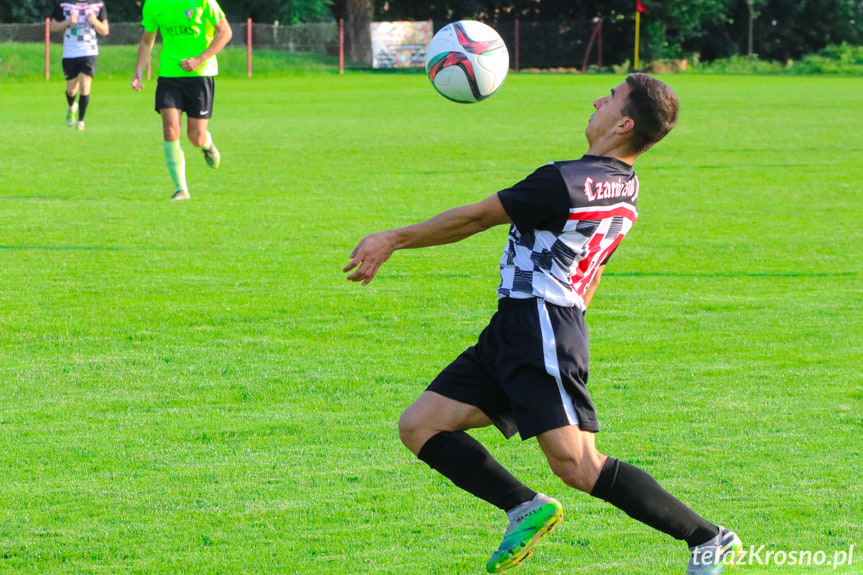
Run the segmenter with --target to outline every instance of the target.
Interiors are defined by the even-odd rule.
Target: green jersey
[[[213,76],[219,72],[215,55],[191,73],[181,68],[180,61],[187,58],[196,57],[204,52],[214,38],[215,24],[226,17],[216,0],[146,0],[143,9],[142,25],[147,32],[155,32],[158,28],[162,37],[162,49],[160,57],[159,77],[180,77]]]

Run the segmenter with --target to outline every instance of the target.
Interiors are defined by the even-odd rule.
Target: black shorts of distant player
[[[186,113],[189,118],[202,119],[208,119],[212,117],[214,97],[214,76],[201,76],[199,77],[159,77],[155,97],[155,111],[159,113],[160,109],[171,108],[178,109]]]
[[[64,76],[66,80],[71,80],[76,78],[82,74],[93,78],[96,74],[96,68],[97,56],[82,56],[84,57],[66,58],[62,58],[62,65]]]

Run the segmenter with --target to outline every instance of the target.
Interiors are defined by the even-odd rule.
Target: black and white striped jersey
[[[520,299],[541,298],[555,305],[585,309],[584,294],[599,267],[606,262],[637,219],[638,180],[632,166],[614,158],[587,155],[578,160],[551,163],[538,169],[524,180],[498,193],[502,205],[513,222],[500,264],[501,282],[498,288],[498,297]]]
[[[74,12],[77,14],[77,23],[64,31],[64,43],[63,58],[74,58],[99,55],[98,47],[97,34],[92,24],[87,20],[90,13],[95,14],[98,20],[103,21],[107,19],[107,14],[104,2],[97,0],[76,0],[62,2],[56,5],[51,18],[57,21],[62,21],[70,19],[70,14]]]

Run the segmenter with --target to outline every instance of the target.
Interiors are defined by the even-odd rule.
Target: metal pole
[[[247,77],[252,78],[252,19],[248,17],[247,22]]]
[[[598,65],[601,69],[603,65],[603,57],[602,50],[603,46],[602,37],[602,25],[603,21],[600,19],[598,23],[599,32],[598,37]]]
[[[519,19],[515,19],[515,26],[514,31],[515,41],[514,39],[515,45],[514,49],[515,57],[515,63],[514,68],[517,73],[520,68],[520,40]]]
[[[582,73],[586,72],[587,67],[590,54],[595,41],[599,38],[600,42],[599,49],[599,66],[601,67],[602,58],[601,49],[601,28],[602,20],[596,17],[594,20],[595,25],[590,38],[584,55],[582,67]]]
[[[45,21],[45,79],[48,80],[50,79],[50,18],[46,18]]]

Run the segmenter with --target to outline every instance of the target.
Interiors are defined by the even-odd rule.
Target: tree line
[[[837,43],[863,44],[863,2],[859,0],[641,0],[649,12],[642,14],[641,51],[644,59],[671,59],[698,56],[702,61],[738,55],[755,54],[764,59],[778,60],[795,59]],[[372,21],[409,20],[434,20],[437,27],[458,19],[476,19],[493,25],[516,20],[526,22],[584,21],[601,17],[608,41],[604,43],[605,62],[620,63],[631,56],[634,45],[634,21],[636,0],[218,0],[231,21],[280,22],[284,24],[344,20],[349,47],[360,53],[368,40],[367,24]],[[37,22],[49,16],[56,0],[4,0],[0,5],[0,22]],[[133,22],[140,19],[143,0],[106,0],[110,20]]]

